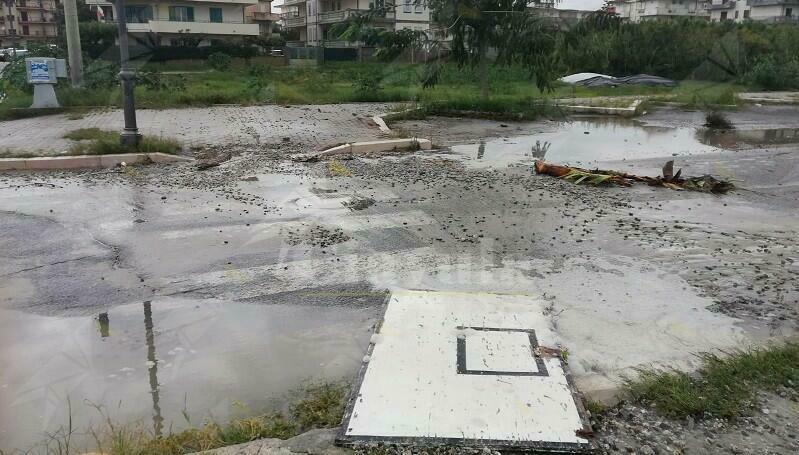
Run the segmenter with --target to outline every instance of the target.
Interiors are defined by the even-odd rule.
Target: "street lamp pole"
[[[120,59],[120,71],[119,76],[121,81],[122,91],[122,97],[124,116],[124,128],[120,135],[120,143],[126,147],[133,147],[137,146],[141,138],[137,125],[134,100],[135,72],[129,69],[129,60],[128,35],[126,21],[125,0],[116,0],[116,10],[118,27]]]

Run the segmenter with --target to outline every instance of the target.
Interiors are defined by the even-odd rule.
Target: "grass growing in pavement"
[[[143,136],[135,150],[126,149],[119,143],[119,132],[104,130],[97,128],[83,128],[68,132],[63,137],[77,142],[70,147],[69,155],[100,155],[135,152],[146,153],[155,153],[178,154],[181,149],[180,143],[173,139],[150,136]]]
[[[98,451],[110,455],[175,455],[216,448],[248,442],[262,438],[273,438],[286,439],[313,428],[333,427],[339,425],[344,411],[347,386],[342,384],[324,383],[307,387],[301,393],[301,397],[291,406],[288,415],[274,413],[234,420],[224,425],[212,422],[206,424],[198,428],[192,428],[158,438],[153,437],[150,433],[142,429],[114,425],[108,420],[107,431],[101,434],[94,433]]]
[[[695,375],[676,371],[641,371],[638,379],[629,383],[629,389],[634,398],[653,405],[657,410],[670,417],[681,418],[690,416],[701,417],[707,414],[717,417],[732,419],[746,414],[757,389],[772,390],[782,386],[799,390],[799,344],[791,343],[785,345],[734,353],[725,357],[710,355],[703,355],[703,365]]]

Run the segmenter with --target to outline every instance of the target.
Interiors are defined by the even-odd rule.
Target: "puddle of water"
[[[639,159],[708,153],[720,151],[716,144],[700,142],[695,128],[670,128],[642,126],[632,121],[608,119],[599,120],[594,119],[563,123],[554,131],[534,134],[491,139],[478,143],[452,146],[452,152],[461,156],[471,165],[477,167],[503,167],[513,164],[531,164],[537,159],[588,167],[600,162],[630,159]]]
[[[67,318],[48,317],[7,310],[0,311],[0,376],[0,449],[27,448],[42,441],[46,431],[53,432],[68,421],[67,398],[71,401],[74,428],[81,430],[102,424],[101,415],[88,404],[102,405],[116,423],[138,422],[155,435],[188,426],[181,412],[185,409],[195,426],[207,418],[225,422],[237,409],[233,402],[246,404],[246,413],[258,413],[283,406],[288,392],[295,390],[305,381],[337,380],[354,376],[358,370],[378,314],[377,307],[246,304],[204,300],[200,302],[184,299],[161,299],[156,301],[119,306],[99,315]]]
[[[719,131],[707,130],[702,131],[699,135],[702,143],[718,147],[729,149],[734,149],[749,146],[782,145],[799,143],[799,128],[779,128],[777,129],[741,130],[740,129]]]

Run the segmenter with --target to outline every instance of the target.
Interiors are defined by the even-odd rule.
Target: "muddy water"
[[[100,405],[115,422],[136,422],[154,435],[187,426],[184,410],[195,425],[209,419],[224,421],[231,416],[263,412],[283,406],[287,395],[307,381],[346,379],[357,372],[377,316],[377,308],[331,307],[303,305],[251,305],[218,300],[162,299],[115,307],[105,313],[82,317],[56,318],[5,310],[0,311],[0,394],[0,449],[27,448],[43,440],[45,432],[55,432],[68,421],[68,402],[72,407],[73,427],[80,431],[101,425],[101,415],[91,405]]]
[[[539,159],[560,163],[588,167],[604,162],[622,160],[685,156],[717,152],[751,145],[799,143],[799,133],[796,129],[784,130],[736,130],[716,133],[689,127],[672,128],[653,126],[646,126],[634,121],[619,119],[596,119],[592,118],[559,124],[554,130],[529,134],[487,139],[480,142],[452,146],[451,151],[470,165],[476,167],[503,167],[515,164],[529,164]]]

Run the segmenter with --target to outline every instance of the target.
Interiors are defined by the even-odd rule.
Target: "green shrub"
[[[94,60],[87,65],[84,72],[84,86],[87,88],[96,89],[111,88],[119,85],[119,76],[120,68],[117,63],[101,60]]]
[[[207,60],[209,65],[215,70],[221,72],[229,70],[232,63],[232,58],[227,54],[220,52],[216,52],[209,55]]]
[[[357,73],[353,81],[353,87],[356,99],[360,101],[369,101],[375,99],[379,94],[381,87],[382,74],[376,71],[364,71]]]
[[[753,85],[768,90],[782,90],[799,88],[799,59],[795,58],[783,64],[778,64],[773,56],[767,56],[758,60],[753,66],[745,75],[743,79],[746,84]]]

